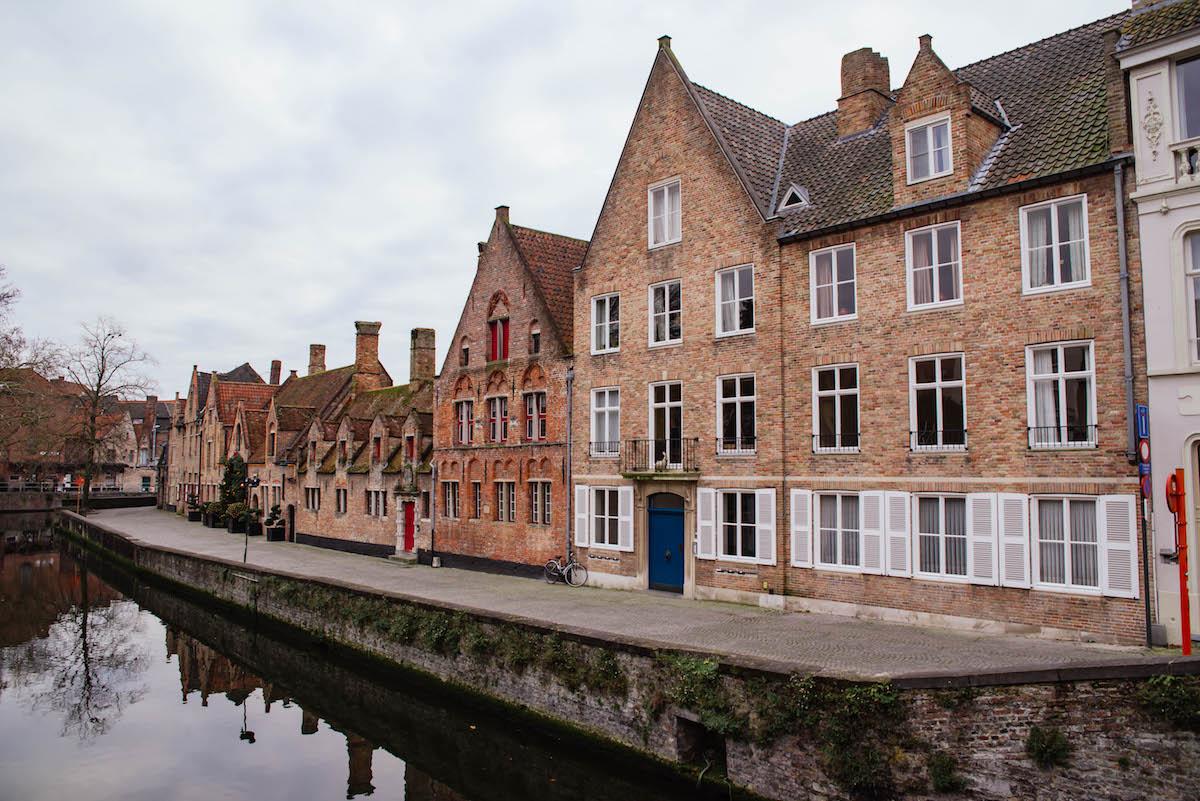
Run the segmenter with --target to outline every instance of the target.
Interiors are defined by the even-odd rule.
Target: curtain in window
[[[943,301],[957,299],[959,295],[959,246],[957,229],[952,228],[945,228],[937,231],[938,247],[938,266],[939,300]]]
[[[1055,443],[1059,441],[1058,427],[1059,421],[1057,383],[1057,379],[1043,379],[1034,381],[1035,444]],[[1034,373],[1040,375],[1057,373],[1056,351],[1051,349],[1034,352]]]
[[[1071,584],[1079,586],[1099,586],[1098,571],[1098,545],[1095,502],[1090,501],[1070,501],[1071,544]]]
[[[967,572],[966,507],[966,501],[962,498],[946,498],[945,503],[945,550],[946,574],[965,576]]]
[[[673,241],[681,238],[681,208],[680,185],[676,183],[667,187],[667,226],[669,238]]]
[[[824,495],[820,497],[819,512],[821,532],[820,537],[820,562],[828,564],[838,564],[837,496]]]
[[[834,296],[832,262],[832,257],[829,252],[816,256],[815,277],[817,311],[816,315],[818,319],[830,318],[834,313],[833,304]]]
[[[652,242],[657,243],[665,242],[667,238],[667,230],[665,189],[657,189],[652,192]]]
[[[653,313],[653,341],[658,342],[667,340],[666,323],[666,287],[658,287],[653,290],[653,299],[652,303]]]
[[[912,236],[913,295],[914,305],[933,303],[932,235],[927,232]]]
[[[1053,501],[1043,500],[1038,503],[1039,521],[1039,545],[1040,581],[1061,584],[1065,583],[1066,578],[1065,567],[1065,547],[1063,527],[1063,501]]]
[[[1042,208],[1030,212],[1027,216],[1028,257],[1030,268],[1030,282],[1032,287],[1041,287],[1054,283],[1051,267],[1053,248],[1051,240],[1051,218],[1049,209]]]
[[[949,167],[949,124],[942,123],[931,127],[933,143],[933,170],[937,173],[945,172]]]
[[[736,285],[737,275],[735,271],[728,271],[720,274],[721,322],[721,331],[726,332],[737,330],[737,296]]]
[[[1085,277],[1083,273],[1084,260],[1083,247],[1083,225],[1082,202],[1077,201],[1063,204],[1057,207],[1058,221],[1060,268],[1059,280],[1064,283],[1081,280]]]
[[[843,496],[842,501],[842,564],[856,566],[860,565],[859,546],[859,500],[857,496]]]
[[[918,502],[919,550],[920,571],[930,573],[939,573],[941,569],[940,547],[939,502],[938,498],[920,498]]]

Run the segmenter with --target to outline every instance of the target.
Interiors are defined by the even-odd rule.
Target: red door
[[[414,539],[414,525],[415,507],[413,503],[409,502],[404,504],[404,536],[403,545],[404,551],[409,552],[414,551],[415,542]]]

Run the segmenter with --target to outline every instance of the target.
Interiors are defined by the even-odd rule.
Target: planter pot
[[[251,520],[246,525],[248,536],[261,536],[263,532],[262,522],[255,520]]]
[[[188,522],[197,522],[201,521],[202,517],[202,513],[197,510],[187,510],[187,518]]]
[[[285,526],[265,527],[266,536],[267,540],[273,542],[285,540],[285,534],[286,530]]]
[[[202,524],[206,527],[213,527],[213,516],[207,513],[202,513]]]
[[[227,521],[226,527],[229,533],[246,533],[246,522],[231,519]]]

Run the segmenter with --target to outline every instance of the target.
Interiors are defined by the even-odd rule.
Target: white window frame
[[[854,573],[864,573],[863,496],[862,492],[829,490],[831,491],[814,491],[812,497],[812,518],[811,531],[813,554],[813,567],[825,570]],[[826,496],[838,497],[837,510],[837,541],[839,562],[833,563],[825,562],[822,558],[821,544],[822,530],[820,511],[820,499]],[[841,563],[844,538],[843,515],[843,501],[844,497],[856,497],[858,504],[858,528],[857,533],[858,565],[848,565]]]
[[[963,256],[961,225],[960,221],[956,221],[931,225],[905,231],[906,297],[908,311],[925,311],[964,305]],[[957,255],[958,254],[957,287],[958,297],[950,300],[934,300],[928,303],[916,304],[915,297],[913,250],[913,240],[915,236],[928,232],[931,236],[931,252],[933,261],[929,269],[933,270],[933,291],[936,298],[938,291],[938,271],[939,265],[936,259],[937,243],[937,231],[953,227],[958,239]]]
[[[458,519],[460,515],[459,500],[459,481],[442,481],[443,489],[444,503],[443,512],[445,517],[451,519]]]
[[[859,453],[861,448],[862,432],[861,409],[861,396],[862,372],[858,363],[841,363],[814,367],[811,374],[812,396],[812,444],[814,453]],[[853,446],[838,445],[823,447],[819,445],[820,427],[819,400],[823,397],[835,397],[835,413],[836,435],[839,441],[842,437],[841,426],[841,397],[850,394],[855,396],[858,422],[857,433],[857,444]],[[841,370],[850,367],[856,368],[856,385],[853,390],[844,389],[840,386]],[[819,390],[818,373],[828,370],[835,371],[835,388],[831,390]]]
[[[676,278],[653,284],[648,287],[648,347],[663,347],[681,344],[683,340],[682,335],[682,282],[680,278]],[[670,329],[670,318],[673,312],[669,307],[669,289],[671,285],[678,285],[680,308],[675,313],[679,315],[680,321],[679,325],[680,336],[673,339],[669,337]],[[661,340],[655,340],[655,325],[657,317],[663,317],[668,338]],[[656,291],[661,289],[664,294],[664,306],[667,310],[657,314],[654,309],[654,298]]]
[[[306,510],[315,512],[319,511],[320,505],[320,487],[307,487],[305,490],[305,506]]]
[[[591,402],[590,419],[591,431],[590,435],[591,453],[592,457],[614,458],[619,456],[620,446],[620,387],[600,387],[591,389]],[[612,435],[608,422],[615,411],[617,433],[617,440],[597,440],[596,416],[598,411],[596,401],[598,393],[605,393],[606,400],[609,392],[616,392],[616,406],[605,406],[602,410],[606,416],[606,435]]]
[[[1023,293],[1027,295],[1040,294],[1091,286],[1090,251],[1090,244],[1087,195],[1083,193],[1054,199],[1025,206],[1019,208],[1020,238],[1022,269]],[[1031,270],[1028,217],[1029,213],[1040,209],[1051,208],[1051,241],[1052,255],[1056,256],[1060,246],[1058,216],[1055,210],[1057,206],[1078,201],[1081,203],[1082,244],[1083,248],[1082,266],[1085,273],[1084,278],[1065,283],[1060,282],[1038,287],[1033,287]],[[960,263],[961,261],[961,240],[960,242]]]
[[[856,242],[814,250],[809,254],[810,270],[809,280],[810,292],[810,324],[815,326],[858,320],[857,279],[857,265]],[[846,314],[841,314],[836,311],[831,315],[824,317],[818,316],[817,285],[817,259],[823,255],[829,255],[831,259],[831,285],[833,308],[837,310],[838,285],[848,282],[839,282],[837,275],[837,257],[839,252],[847,249],[851,252],[853,276],[851,280],[854,296],[854,311]]]
[[[751,263],[724,268],[714,272],[715,310],[715,337],[721,338],[754,333],[758,322],[757,308],[755,304],[754,267]],[[727,331],[722,328],[721,315],[722,305],[727,302],[732,302],[736,306],[748,299],[751,303],[753,323],[749,328],[736,328]],[[749,271],[750,277],[750,295],[745,299],[738,294],[732,301],[727,301],[721,297],[721,279],[724,274],[732,272],[736,273],[743,270]],[[740,282],[735,279],[735,292],[739,291]],[[740,309],[734,313],[740,324]]]
[[[529,481],[530,495],[530,522],[539,525],[550,525],[551,482],[544,479],[534,479]]]
[[[515,492],[516,482],[508,479],[500,479],[493,482],[496,489],[496,522],[502,522],[511,523],[516,522],[515,507]]]
[[[1200,59],[1200,57],[1194,54],[1173,60],[1171,66],[1171,76],[1173,85],[1176,115],[1177,142],[1189,139],[1184,128],[1187,112],[1187,105],[1184,93],[1184,82],[1179,75],[1179,66],[1183,63]],[[1197,138],[1196,134],[1191,138]]]
[[[904,130],[904,142],[907,184],[911,185],[953,174],[954,169],[953,148],[953,127],[949,114],[936,114],[907,123]],[[926,156],[929,166],[929,172],[925,177],[913,178],[913,163],[911,143],[911,133],[920,129],[925,129],[925,138],[927,146]],[[945,123],[947,131],[947,168],[940,172],[934,172],[933,152],[934,154],[932,129]]]
[[[1028,440],[1030,450],[1041,451],[1068,450],[1086,450],[1098,448],[1098,411],[1096,406],[1097,386],[1094,339],[1063,341],[1026,346],[1026,388],[1027,392]],[[1086,440],[1071,442],[1059,440],[1051,443],[1038,444],[1034,432],[1037,427],[1035,384],[1036,380],[1044,380],[1049,376],[1038,376],[1034,374],[1035,352],[1057,348],[1060,354],[1059,362],[1060,368],[1058,373],[1052,374],[1057,383],[1061,415],[1057,433],[1064,433],[1071,426],[1065,422],[1066,408],[1064,390],[1065,381],[1069,378],[1086,377],[1090,379],[1089,415],[1086,423],[1088,436]],[[1088,370],[1066,373],[1063,356],[1066,348],[1081,345],[1088,346]]]
[[[612,292],[594,296],[591,300],[591,354],[615,353],[620,351],[621,334],[620,311],[620,292]],[[600,303],[604,303],[605,317],[608,318],[611,299],[616,299],[618,307],[618,316],[616,321],[606,319],[602,322],[598,321],[597,314],[597,308]],[[609,328],[615,322],[617,329],[617,346],[610,345],[611,333]],[[605,347],[598,347],[598,332],[603,325]]]
[[[966,434],[967,428],[965,368],[965,354],[961,352],[948,352],[909,358],[910,451],[918,452],[966,451],[968,447]],[[916,396],[918,388],[925,390],[934,389],[937,396],[937,443],[930,445],[919,445],[919,435],[917,427],[917,403]],[[943,443],[945,430],[943,426],[943,390],[947,388],[958,388],[962,390],[963,417],[963,444]],[[916,368],[917,362],[935,361],[936,380],[932,383],[916,384]],[[944,358],[958,358],[960,362],[960,380],[942,380],[941,363]]]
[[[1104,592],[1105,549],[1104,534],[1101,521],[1103,496],[1066,494],[1068,495],[1030,495],[1029,514],[1029,537],[1030,575],[1033,589],[1078,595],[1100,596]],[[1097,540],[1087,545],[1092,545],[1096,556],[1095,572],[1097,585],[1075,585],[1070,582],[1072,572],[1071,502],[1092,502],[1095,516],[1094,525]],[[1041,578],[1042,567],[1040,556],[1041,542],[1041,503],[1047,501],[1061,501],[1063,505],[1063,531],[1064,583],[1045,582]]]
[[[715,385],[716,399],[716,421],[717,455],[752,455],[756,453],[758,440],[757,413],[757,378],[754,372],[717,376]],[[725,448],[724,419],[724,406],[728,403],[735,405],[736,427],[735,446]],[[744,442],[747,438],[743,436],[742,404],[747,401],[753,403],[754,427],[753,445],[745,447]],[[733,397],[728,399],[723,396],[723,380],[734,380],[736,393]],[[741,395],[743,378],[750,378],[754,384],[754,393],[748,396]]]
[[[716,494],[716,553],[718,560],[751,563],[760,563],[758,551],[758,501],[757,492],[752,489],[719,489]],[[728,521],[725,517],[725,498],[731,495],[751,497],[751,507],[754,511],[755,518],[753,523],[747,523],[740,518],[744,502],[740,496],[737,502],[738,521]],[[738,527],[738,553],[730,554],[725,549],[725,525],[734,525]],[[752,529],[751,540],[754,544],[755,552],[752,556],[741,553],[744,534],[742,529],[749,525]]]
[[[918,578],[956,583],[970,583],[971,561],[969,552],[972,547],[967,495],[959,493],[913,493],[911,500],[911,560],[913,576]],[[964,518],[962,538],[964,545],[964,571],[962,575],[946,573],[946,503],[948,499],[962,500]],[[940,572],[933,572],[921,570],[921,536],[936,536],[938,540]],[[939,530],[936,535],[920,532],[920,502],[922,500],[938,499],[938,522]]]
[[[655,249],[682,241],[682,185],[680,176],[662,180],[650,185],[647,190],[647,241],[649,249]],[[660,242],[654,242],[654,195],[662,191],[664,214],[664,227],[665,239]],[[671,185],[678,185],[679,204],[673,232],[671,225],[671,218],[668,203]]]
[[[648,411],[647,425],[650,453],[652,457],[657,453],[657,442],[666,442],[665,455],[669,469],[681,469],[683,461],[683,403],[682,381],[651,382],[647,387]],[[679,409],[680,428],[678,440],[670,437],[671,409]],[[662,410],[667,430],[663,432],[658,432],[655,423],[655,413]],[[679,386],[679,401],[671,401],[671,387]],[[655,389],[663,387],[664,401],[655,400]],[[672,444],[678,442],[679,450],[672,454]],[[671,455],[677,457],[672,460]]]
[[[589,500],[588,533],[589,547],[593,548],[613,550],[619,550],[620,540],[620,522],[619,511],[620,505],[619,488],[614,486],[591,486],[589,490]],[[598,541],[596,535],[596,523],[598,516],[596,512],[597,505],[595,500],[598,492],[606,492],[606,506],[607,512],[602,516],[605,520],[605,533],[611,533],[610,526],[615,522],[616,541],[611,543]]]
[[[345,514],[348,510],[348,488],[335,488],[335,514]]]
[[[473,514],[470,519],[481,519],[483,510],[482,495],[482,481],[478,480],[471,481],[472,489]]]
[[[1189,354],[1188,362],[1194,365],[1200,364],[1200,292],[1198,292],[1200,281],[1200,264],[1194,263],[1188,243],[1191,237],[1200,238],[1200,228],[1195,228],[1184,232],[1181,240],[1183,252],[1183,264],[1188,323],[1187,327],[1188,335],[1187,347]]]

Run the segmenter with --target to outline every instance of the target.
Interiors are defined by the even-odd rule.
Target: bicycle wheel
[[[560,574],[560,569],[558,563],[554,560],[548,560],[544,567],[544,577],[546,582],[550,584],[556,583]]]
[[[572,587],[579,587],[586,583],[588,575],[587,570],[584,566],[576,562],[572,562],[566,568],[564,572],[564,578],[567,584]]]

